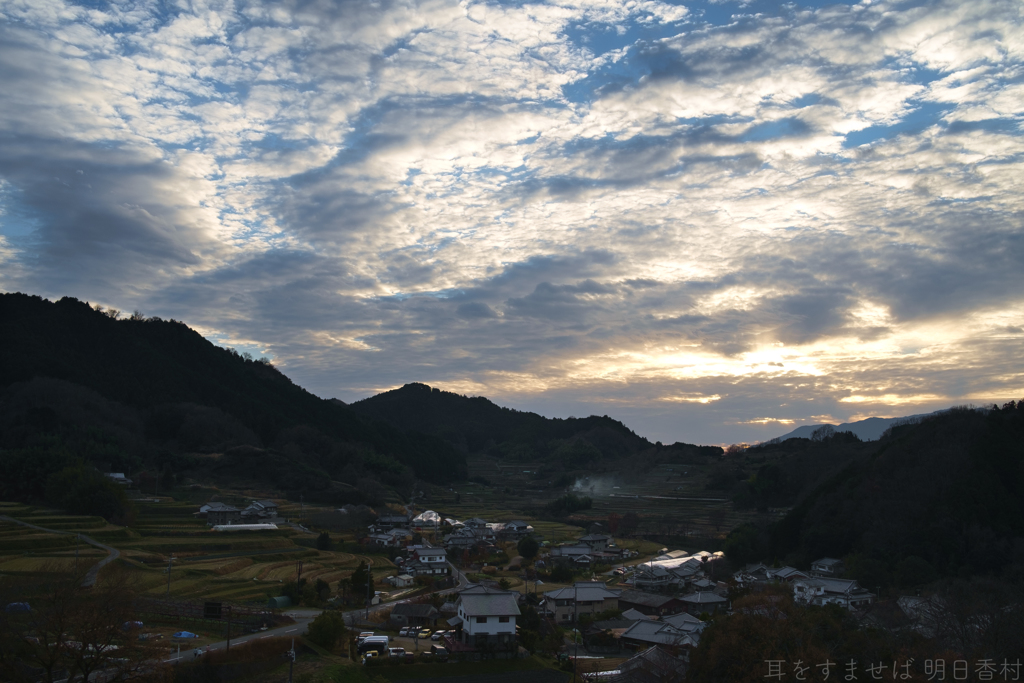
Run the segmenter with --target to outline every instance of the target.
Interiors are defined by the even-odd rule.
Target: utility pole
[[[230,647],[231,633],[231,607],[229,604],[227,607],[227,623],[226,646],[226,651],[229,651]]]
[[[289,677],[288,679],[289,683],[292,683],[293,667],[296,658],[295,645],[294,637],[292,640],[292,645],[291,649],[289,653]]]
[[[372,571],[369,564],[367,568],[366,605],[366,610],[365,617],[368,621],[369,614],[370,600],[370,590],[372,583]]]
[[[301,576],[303,567],[303,563],[301,560],[297,562],[297,578],[296,582],[297,586],[297,591],[301,600]]]
[[[169,559],[168,567],[167,571],[168,575],[167,592],[168,597],[169,595],[170,588],[171,582],[171,574],[173,558],[173,553],[171,553]]]
[[[573,669],[573,676],[572,681],[575,683],[576,679],[576,674],[578,654],[578,643],[577,639],[578,633],[578,601],[577,586],[574,579],[574,592],[573,615],[574,626],[573,633],[574,646]]]
[[[76,535],[76,540],[75,563],[75,567],[76,573],[78,568],[79,548],[79,543],[81,535],[80,533]]]

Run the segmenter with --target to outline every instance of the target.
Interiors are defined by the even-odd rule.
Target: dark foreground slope
[[[116,320],[71,297],[55,302],[20,294],[1,294],[0,303],[0,438],[3,496],[40,494],[49,471],[76,458],[121,471],[149,469],[174,476],[201,469],[214,477],[269,483],[283,489],[319,491],[326,497],[355,499],[379,491],[380,485],[409,486],[415,477],[440,483],[466,477],[465,458],[441,438],[414,433],[359,415],[342,405],[316,397],[295,384],[271,365],[214,345],[181,322],[139,318]]]

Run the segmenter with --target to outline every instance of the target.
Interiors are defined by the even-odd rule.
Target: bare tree
[[[100,671],[105,681],[154,681],[162,679],[164,672],[159,660],[160,653],[150,642],[138,640],[135,582],[127,569],[113,565],[102,573],[95,586],[91,588],[81,587],[87,567],[68,572],[56,563],[36,573],[37,581],[31,585],[7,586],[0,599],[5,607],[0,614],[0,679],[15,682],[29,681],[88,680]]]

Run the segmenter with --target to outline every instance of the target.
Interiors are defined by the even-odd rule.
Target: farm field
[[[132,568],[144,594],[163,597],[265,604],[268,597],[280,595],[283,584],[295,581],[301,560],[303,578],[312,583],[319,578],[332,584],[349,576],[362,561],[369,564],[376,579],[395,573],[395,565],[383,555],[315,550],[313,543],[314,535],[286,525],[275,531],[219,532],[208,529],[204,520],[194,517],[198,505],[188,500],[180,502],[164,497],[159,502],[137,501],[137,520],[129,527],[110,526],[102,518],[64,515],[57,511],[10,503],[0,503],[0,514],[43,527],[72,534],[55,534],[0,520],[0,584],[33,574],[71,569],[76,563],[76,532],[120,549],[124,563]],[[82,542],[77,544],[78,562],[91,566],[107,555],[105,551]],[[167,567],[171,565],[169,581]]]

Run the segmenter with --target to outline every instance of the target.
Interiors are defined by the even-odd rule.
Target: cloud
[[[0,287],[87,300],[188,321],[213,338],[265,349],[297,382],[320,394],[350,400],[415,379],[555,414],[611,413],[657,439],[722,442],[770,438],[781,424],[895,409],[919,412],[970,397],[1012,398],[1024,388],[1016,360],[1024,326],[1021,79],[1024,51],[1018,6],[1010,1],[916,3],[897,1],[772,9],[642,2],[310,2],[92,7],[56,0],[5,4],[0,24]]]

